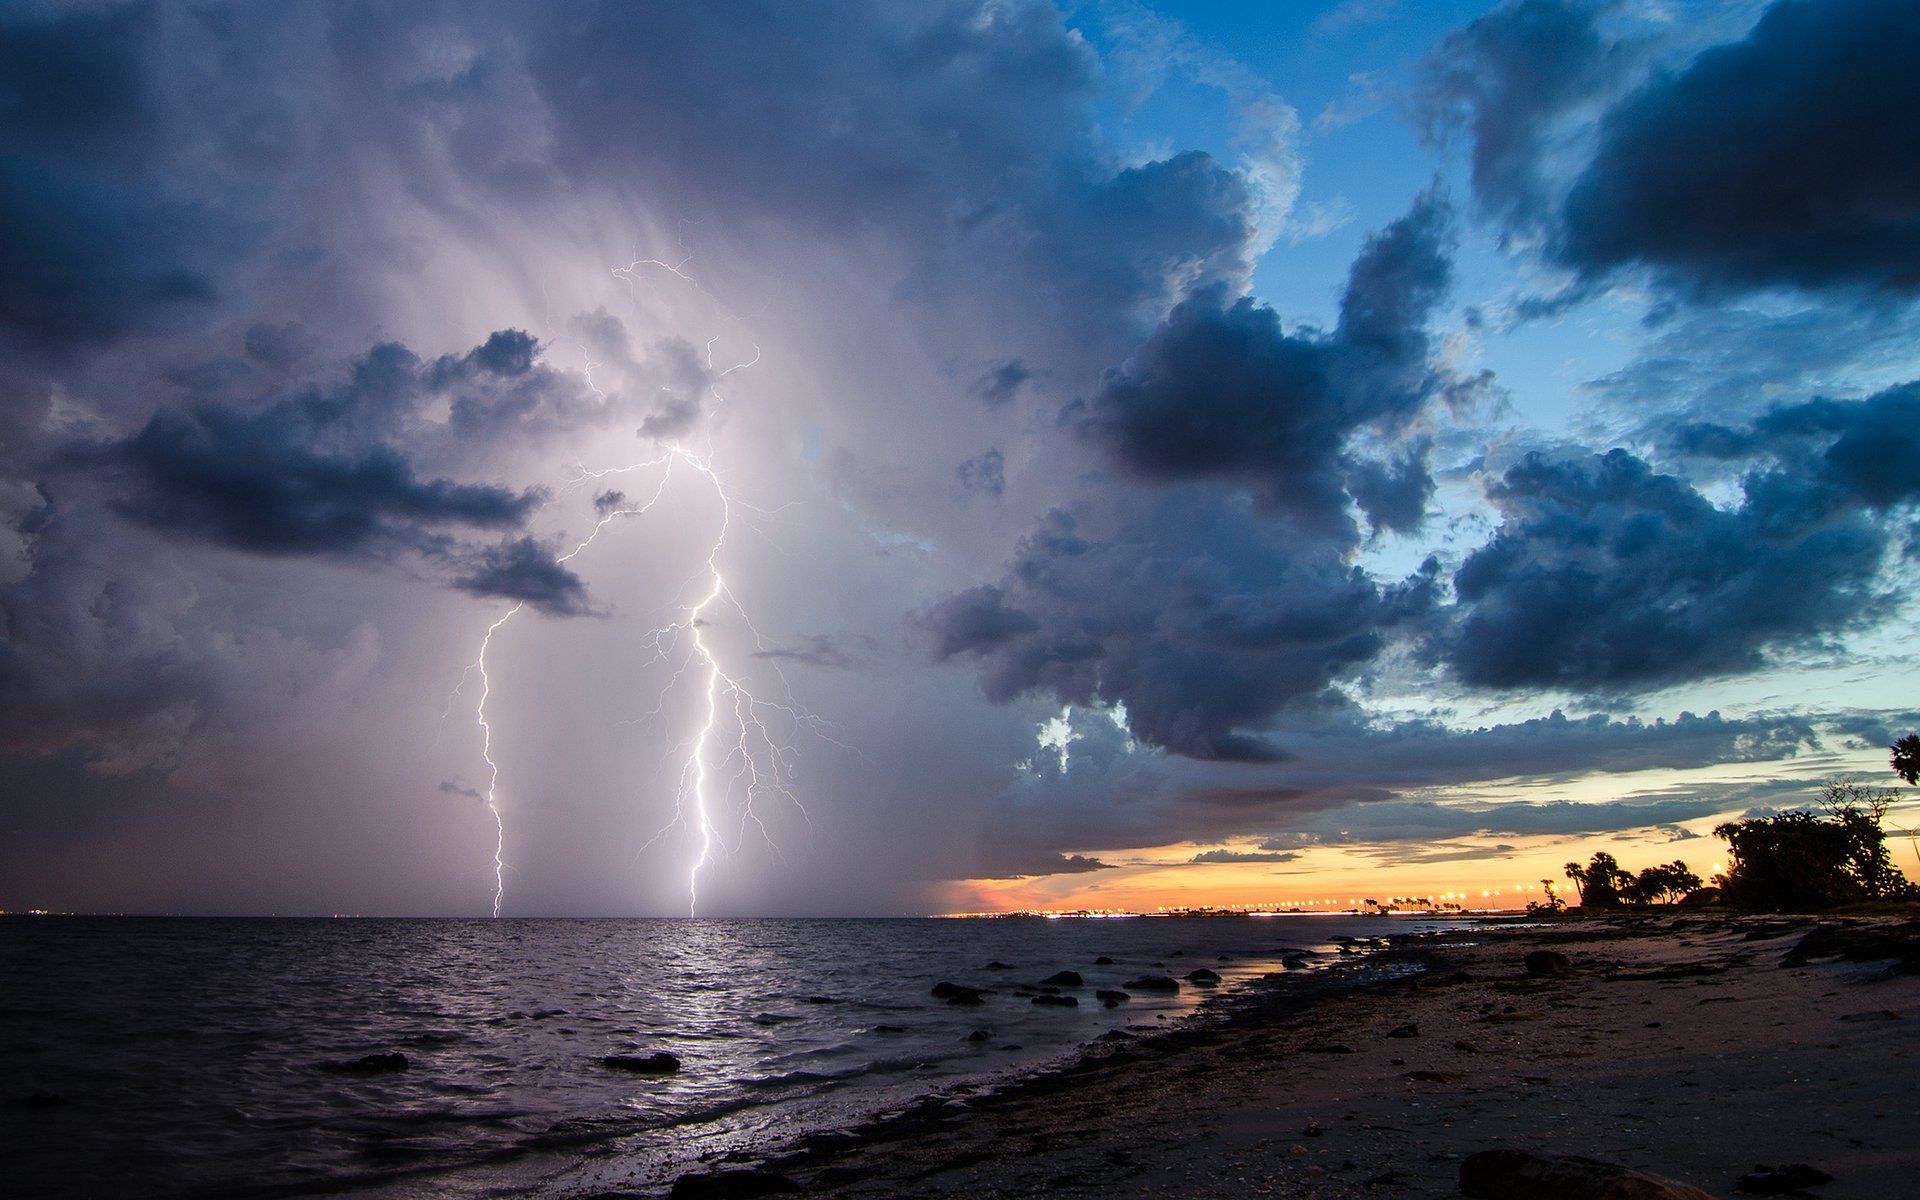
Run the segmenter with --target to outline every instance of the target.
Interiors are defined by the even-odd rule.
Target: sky
[[[1898,0],[1528,0],[1488,3],[551,3],[24,3],[0,12],[0,909],[249,914],[824,915],[1351,900],[1450,891],[1523,899],[1575,857],[1717,865],[1716,822],[1807,804],[1827,777],[1892,784],[1884,746],[1920,724],[1912,638],[1920,463],[1920,24]]]

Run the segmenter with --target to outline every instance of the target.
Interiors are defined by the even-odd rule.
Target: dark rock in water
[[[1097,1040],[1107,1042],[1132,1040],[1134,1035],[1118,1029],[1105,1031]]]
[[[906,1031],[905,1027],[888,1024],[878,1024],[872,1027],[872,1032],[879,1034],[904,1034]]]
[[[1536,950],[1527,954],[1523,960],[1527,975],[1533,977],[1546,977],[1565,976],[1573,973],[1573,964],[1567,956],[1558,952],[1549,950]]]
[[[65,1102],[64,1098],[56,1093],[35,1091],[25,1095],[18,1100],[19,1107],[27,1109],[43,1110],[62,1106]]]
[[[1042,994],[1034,997],[1032,1003],[1036,1005],[1067,1006],[1078,1006],[1078,998],[1071,996],[1052,994]]]
[[[755,1197],[799,1192],[799,1186],[791,1178],[774,1172],[757,1169],[730,1169],[712,1172],[682,1175],[673,1184],[669,1195],[677,1200],[748,1200]]]
[[[353,1060],[329,1060],[316,1064],[323,1070],[339,1074],[374,1074],[389,1073],[407,1069],[410,1062],[402,1052],[368,1054]]]
[[[991,1040],[992,1035],[989,1030],[981,1029],[975,1029],[966,1036],[965,1041],[972,1043],[981,1043]]]
[[[951,1005],[978,1005],[984,1003],[984,990],[956,984],[942,980],[931,989],[931,996],[944,999]]]
[[[1135,992],[1179,992],[1180,982],[1168,976],[1144,976],[1139,978],[1126,981],[1122,987]]]
[[[1232,956],[1225,954],[1219,954],[1216,961],[1225,963],[1233,961]]]
[[[1197,985],[1208,986],[1217,985],[1221,980],[1221,976],[1210,969],[1201,968],[1190,972],[1185,976],[1187,980]]]
[[[1182,949],[1178,949],[1169,953],[1169,957],[1183,957],[1186,952]]]
[[[1098,989],[1095,993],[1096,999],[1111,1004],[1115,1004],[1131,1000],[1131,995],[1125,991],[1110,989]]]
[[[810,996],[805,998],[805,1002],[809,1004],[820,1005],[829,1005],[841,1003],[841,1001],[836,998],[821,996]]]
[[[1708,1193],[1686,1184],[1622,1166],[1579,1156],[1555,1156],[1517,1150],[1497,1150],[1474,1153],[1461,1162],[1459,1192],[1477,1200],[1702,1200],[1713,1200]]]
[[[1111,957],[1104,955],[1100,955],[1094,961],[1094,965],[1100,966],[1109,965],[1114,965],[1114,961]]]
[[[983,969],[1001,971],[1014,969],[1011,964],[1007,964],[998,960],[993,960],[986,964]]]
[[[1063,970],[1041,981],[1042,986],[1071,987],[1080,987],[1084,985],[1083,978],[1077,972],[1069,970]]]
[[[1304,957],[1296,955],[1291,955],[1281,959],[1283,967],[1289,970],[1302,970],[1311,966],[1310,961]]]
[[[1409,1022],[1397,1026],[1389,1030],[1385,1036],[1400,1039],[1415,1038],[1419,1036],[1419,1028],[1417,1023]]]
[[[657,1052],[649,1055],[608,1055],[600,1059],[601,1064],[607,1068],[642,1074],[671,1074],[680,1070],[681,1062],[675,1055],[664,1052]]]
[[[1757,1165],[1754,1171],[1740,1178],[1736,1183],[1736,1189],[1742,1193],[1764,1195],[1783,1195],[1799,1193],[1807,1188],[1835,1181],[1832,1175],[1806,1164],[1792,1164],[1776,1167]]]

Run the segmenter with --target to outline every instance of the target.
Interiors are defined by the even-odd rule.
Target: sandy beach
[[[1313,982],[1257,988],[1183,1030],[1105,1041],[1072,1065],[984,1096],[943,1095],[854,1131],[810,1139],[798,1151],[763,1162],[716,1163],[713,1172],[681,1179],[675,1195],[757,1195],[785,1191],[851,1197],[1262,1195],[1338,1198],[1458,1196],[1461,1161],[1479,1150],[1512,1149],[1596,1158],[1730,1196],[1756,1167],[1806,1163],[1835,1178],[1805,1193],[1838,1200],[1914,1196],[1920,1172],[1920,1049],[1911,1033],[1920,1014],[1914,931],[1885,920],[1836,927],[1890,931],[1908,959],[1793,958],[1808,931],[1837,922],[1700,915],[1477,929],[1392,945],[1374,960],[1406,971],[1397,981],[1344,985],[1337,970]],[[1542,949],[1566,956],[1568,974],[1528,975],[1525,956]]]

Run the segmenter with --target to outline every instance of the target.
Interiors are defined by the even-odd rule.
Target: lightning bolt
[[[730,608],[748,631],[758,652],[770,648],[726,583],[720,564],[737,508],[761,512],[735,497],[712,465],[712,457],[674,443],[654,457],[627,465],[591,471],[581,467],[561,491],[609,477],[659,469],[659,478],[645,502],[605,510],[589,535],[556,561],[566,563],[585,551],[614,520],[647,513],[665,496],[676,466],[697,474],[711,486],[720,506],[720,525],[706,552],[703,569],[687,584],[699,597],[684,605],[675,619],[650,631],[642,642],[651,646],[656,664],[684,656],[662,690],[658,711],[664,711],[668,695],[691,670],[701,677],[700,723],[688,743],[678,775],[673,819],[641,847],[643,851],[678,827],[692,827],[698,851],[687,869],[688,915],[697,915],[702,875],[728,845],[717,822],[721,807],[737,793],[741,796],[739,840],[754,826],[778,853],[757,807],[772,795],[786,800],[806,819],[806,811],[793,790],[790,748],[775,732],[781,721],[795,729],[804,727],[832,742],[823,722],[794,703],[784,673],[773,663],[788,702],[764,700],[751,692],[738,670],[728,667],[710,634],[717,609]],[[493,753],[494,727],[487,708],[494,692],[487,661],[496,635],[525,608],[525,601],[513,605],[488,627],[467,674],[477,673],[482,684],[475,712],[488,774],[485,805],[495,824],[493,916],[500,916],[505,896],[505,823],[500,804],[500,766]],[[637,260],[612,272],[629,280],[643,267],[659,268],[699,288],[698,282],[684,272],[686,261]],[[716,372],[712,355],[715,338],[705,344],[709,379],[715,382],[760,361],[757,345],[752,358]],[[594,362],[585,365],[586,386],[603,396],[592,377]]]

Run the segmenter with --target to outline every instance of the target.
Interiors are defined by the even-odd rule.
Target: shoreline
[[[1459,1161],[1481,1149],[1587,1155],[1726,1195],[1755,1166],[1807,1162],[1837,1178],[1816,1192],[1828,1200],[1904,1196],[1920,1164],[1920,1057],[1907,1028],[1920,1014],[1920,975],[1899,973],[1889,961],[1780,963],[1815,926],[1901,929],[1899,918],[1748,917],[1714,913],[1543,921],[1483,918],[1458,931],[1382,936],[1386,946],[1303,978],[1271,977],[1226,995],[1178,1029],[1093,1043],[1069,1061],[982,1093],[941,1092],[841,1131],[812,1134],[769,1156],[734,1151],[674,1184],[674,1197],[738,1197],[784,1193],[857,1197],[1159,1194],[1168,1190],[1317,1197],[1458,1196]],[[1522,959],[1543,948],[1571,959],[1570,974],[1528,976]],[[1899,936],[1920,948],[1920,931],[1909,925]]]

